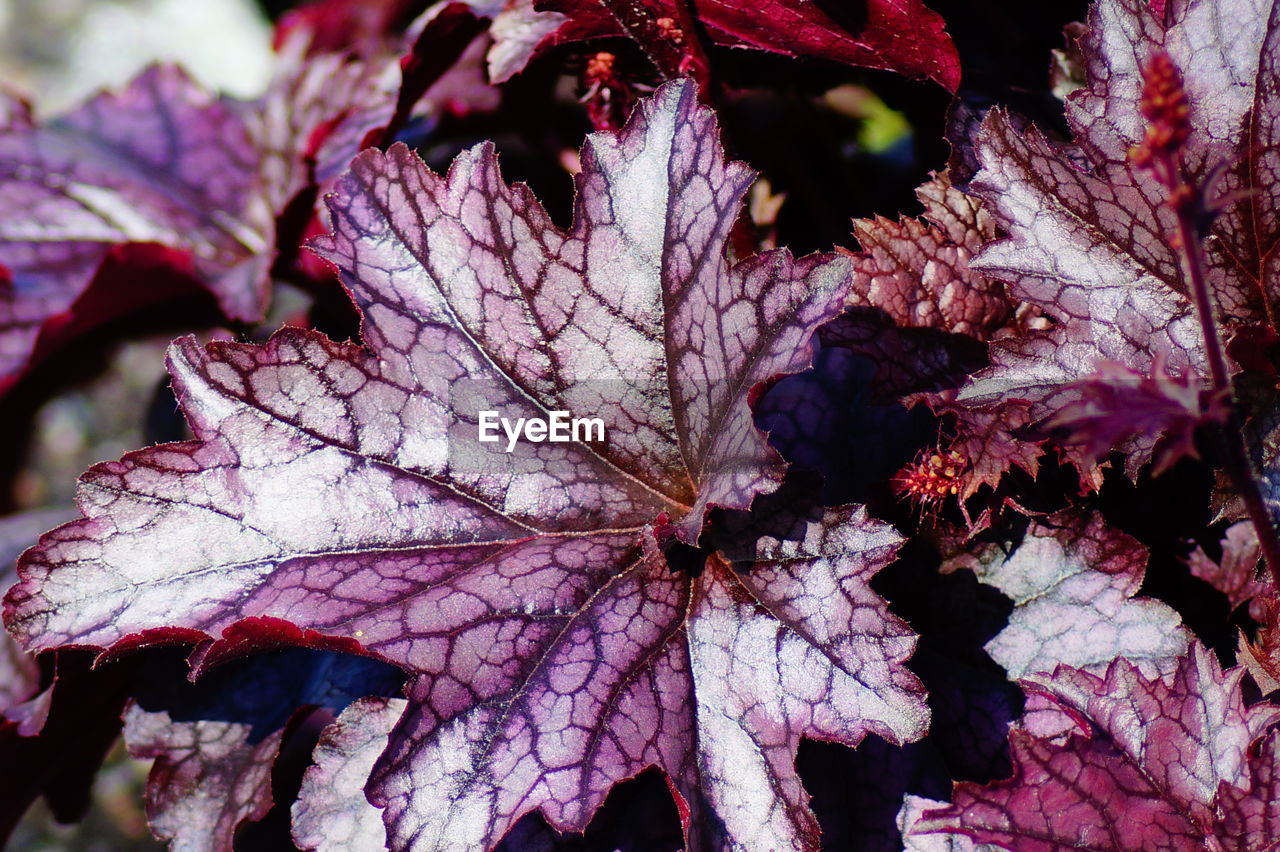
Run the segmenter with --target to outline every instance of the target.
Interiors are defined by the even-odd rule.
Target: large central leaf
[[[170,354],[175,387],[198,440],[143,450],[89,471],[79,496],[85,518],[50,533],[25,558],[5,616],[28,650],[74,645],[122,649],[158,639],[212,640],[197,655],[205,662],[264,643],[290,642],[364,651],[409,671],[408,702],[365,789],[383,813],[393,849],[472,849],[493,845],[521,815],[537,808],[560,830],[582,830],[613,784],[657,765],[679,798],[690,848],[817,848],[818,831],[793,762],[801,735],[855,744],[869,731],[896,742],[922,737],[928,718],[918,681],[901,666],[916,641],[867,584],[897,550],[899,536],[854,507],[797,511],[785,500],[737,533],[697,571],[671,570],[663,546],[698,539],[713,505],[742,509],[780,484],[784,465],[752,423],[749,396],[762,381],[807,367],[810,335],[841,308],[848,259],[769,252],[729,267],[723,247],[752,175],[724,159],[711,113],[696,104],[691,84],[672,84],[643,105],[621,133],[595,135],[584,147],[573,228],[561,231],[524,186],[504,184],[491,149],[483,145],[459,157],[446,178],[434,175],[404,146],[361,154],[330,200],[334,232],[316,248],[336,265],[363,314],[364,348],[287,328],[263,346],[179,341]],[[605,421],[605,441],[478,441],[482,411],[514,421],[564,411]],[[299,806],[309,833],[326,831],[304,801]]]

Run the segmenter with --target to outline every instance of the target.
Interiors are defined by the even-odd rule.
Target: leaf
[[[908,411],[895,401],[879,401],[876,392],[881,366],[838,345],[819,349],[811,369],[783,379],[763,394],[756,407],[757,425],[769,433],[770,442],[793,466],[793,477],[816,474],[821,477],[824,503],[837,503],[865,499],[868,489],[883,482],[923,444],[932,438],[934,425],[924,410]]]
[[[11,212],[0,226],[0,261],[11,276],[7,287],[0,287],[0,381],[10,379],[24,366],[46,321],[68,309],[87,287],[100,263],[112,245],[128,242],[155,243],[188,252],[229,318],[249,321],[260,317],[266,296],[265,277],[271,234],[270,212],[253,204],[255,151],[241,121],[229,105],[212,97],[175,67],[155,65],[119,94],[103,94],[68,114],[40,125],[12,128],[0,135],[0,208]]]
[[[814,56],[863,67],[897,71],[912,77],[932,79],[954,93],[960,81],[959,57],[940,16],[918,0],[899,2],[871,0],[862,14],[794,0],[771,0],[764,8],[722,1],[699,4],[693,14],[714,44],[757,49],[789,56]],[[642,46],[650,55],[681,54],[685,35],[680,28],[678,7],[665,0],[651,0],[630,6],[562,0],[464,0],[477,15],[490,19],[494,44],[487,55],[490,81],[501,84],[524,69],[533,57],[555,45],[637,32]]]
[[[1250,758],[1250,747],[1280,716],[1280,709],[1269,706],[1246,707],[1239,690],[1241,669],[1223,673],[1210,651],[1195,643],[1170,680],[1150,679],[1124,660],[1114,661],[1104,678],[1063,666],[1053,675],[1036,675],[1025,682],[1075,719],[1075,733],[1063,741],[1043,740],[1014,727],[1009,736],[1016,769],[1012,778],[983,787],[968,783],[957,784],[951,807],[927,812],[916,830],[961,832],[977,841],[1017,850],[1115,849],[1205,849],[1207,839],[1215,835],[1229,840],[1227,848],[1253,850],[1268,848],[1275,835],[1222,833],[1241,824],[1244,811],[1259,826],[1258,806],[1238,804],[1252,788],[1265,797],[1273,761]]]
[[[42,670],[35,657],[26,653],[5,633],[0,633],[0,765],[26,769],[5,774],[0,784],[0,846],[4,843],[27,808],[41,795],[62,822],[77,819],[88,804],[90,786],[104,756],[119,731],[118,713],[125,699],[118,671],[88,672],[85,660],[59,654],[48,661],[52,676],[42,690]],[[12,569],[17,556],[37,539],[40,531],[74,514],[70,507],[53,507],[0,517],[0,588],[7,588],[17,579]]]
[[[946,33],[942,17],[918,0],[891,1],[871,0],[855,12],[834,5],[777,0],[751,5],[729,0],[716,0],[696,5],[696,19],[714,44],[763,50],[788,56],[811,56],[864,67],[895,71],[913,77],[931,79],[954,93],[961,80],[957,51]],[[647,0],[630,8],[612,2],[605,4],[575,0],[535,0],[536,7],[564,14],[571,20],[547,40],[553,44],[624,33],[621,15],[634,14],[655,22],[654,32],[676,32],[668,37],[677,46],[686,36],[681,32],[679,7],[666,0]],[[655,46],[642,44],[651,53]]]
[[[1137,463],[1149,457],[1153,460],[1152,475],[1158,476],[1183,457],[1200,458],[1195,442],[1197,431],[1202,425],[1223,424],[1229,420],[1230,403],[1220,397],[1213,398],[1207,410],[1202,408],[1199,390],[1189,384],[1185,377],[1170,376],[1157,359],[1148,375],[1112,362],[1102,362],[1090,377],[1072,383],[1067,389],[1068,402],[1044,423],[1044,429],[1054,435],[1060,444],[1077,445],[1086,463],[1103,458],[1115,448],[1130,450],[1130,477],[1137,479]]]
[[[1013,308],[1000,282],[987,279],[970,269],[970,260],[984,244],[996,238],[996,228],[990,214],[978,199],[956,189],[945,171],[919,187],[915,193],[925,209],[922,219],[904,217],[896,222],[881,217],[854,221],[854,233],[862,251],[850,254],[855,260],[850,305],[880,308],[902,327],[934,329],[954,334],[965,334],[985,340],[1009,322]]]
[[[1100,674],[1120,657],[1152,676],[1169,673],[1187,650],[1189,635],[1176,611],[1158,600],[1134,597],[1143,582],[1148,553],[1136,540],[1108,526],[1098,515],[1083,517],[1062,513],[1039,522],[1032,522],[1022,542],[1008,556],[999,546],[989,545],[952,563],[952,567],[969,567],[982,582],[997,588],[1014,601],[1008,625],[986,645],[987,652],[1015,680],[1036,672],[1052,672],[1061,664]]]
[[[989,844],[976,844],[968,837],[958,834],[928,833],[913,833],[913,829],[928,810],[945,807],[947,803],[926,798],[921,796],[908,794],[903,799],[903,803],[898,815],[897,824],[903,836],[903,852],[998,852],[1002,847]]]
[[[261,819],[272,808],[271,774],[284,730],[277,730],[257,744],[247,742],[239,725],[231,722],[175,723],[166,712],[148,713],[133,704],[125,712],[125,735],[134,759],[155,759],[147,783],[148,824],[155,836],[185,850],[230,849],[235,831],[242,822]]]
[[[91,671],[87,655],[71,652],[58,652],[53,659],[53,679],[49,688],[24,706],[7,708],[13,717],[21,710],[29,714],[21,718],[0,720],[0,765],[12,769],[0,776],[0,842],[4,841],[36,798],[43,797],[57,822],[70,823],[80,819],[89,807],[94,779],[121,729],[120,715],[127,699],[132,666],[108,665]]]
[[[171,287],[154,286],[156,272],[131,255],[111,266],[123,244],[143,243],[165,248],[156,265],[191,274],[213,293],[227,318],[244,323],[261,321],[270,293],[269,271],[276,258],[276,221],[304,188],[328,186],[366,143],[367,134],[393,121],[401,78],[398,61],[385,52],[358,60],[337,53],[306,57],[307,36],[301,33],[283,47],[269,90],[262,98],[246,102],[214,97],[174,66],[153,66],[116,94],[103,94],[69,113],[40,124],[17,120],[0,132],[0,207],[11,212],[0,226],[0,391],[50,345],[132,306],[116,304],[128,300],[150,303],[172,296]],[[151,286],[124,290],[130,278],[147,278]],[[95,300],[86,295],[94,286],[108,291]]]
[[[7,589],[16,582],[17,578],[13,570],[14,564],[23,550],[35,543],[41,531],[66,520],[74,515],[74,510],[69,506],[18,513],[0,518],[0,588]],[[26,653],[5,633],[0,633],[0,717],[5,717],[13,707],[32,698],[39,691],[40,679],[39,668],[34,657]],[[28,734],[36,732],[27,729]]]
[[[491,20],[489,31],[493,41],[486,54],[486,64],[489,80],[495,84],[505,83],[524,69],[545,42],[569,20],[559,12],[535,10],[535,0],[463,0],[477,16]],[[449,0],[444,1],[432,8],[441,10],[449,5]]]
[[[293,837],[299,848],[312,852],[382,852],[386,849],[386,832],[379,809],[365,800],[364,787],[378,757],[386,749],[392,730],[406,709],[403,699],[364,698],[349,706],[334,724],[326,728],[314,752],[312,765],[306,770],[298,798],[293,807]]]
[[[1227,848],[1240,842],[1252,843],[1252,848],[1274,850],[1276,838],[1280,838],[1280,731],[1272,730],[1250,755],[1248,774],[1250,785],[1247,790],[1235,785],[1226,784],[1219,790],[1219,805],[1223,813],[1217,828],[1217,837]]]
[[[265,646],[296,644],[368,653],[408,671],[407,705],[365,791],[384,814],[392,848],[492,847],[522,814],[538,809],[557,831],[581,831],[613,785],[654,765],[664,772],[685,816],[689,848],[817,848],[817,829],[793,763],[802,735],[855,745],[869,731],[895,743],[922,737],[928,718],[919,682],[903,666],[915,639],[867,583],[898,549],[898,535],[857,508],[774,507],[767,528],[729,538],[700,565],[672,571],[664,551],[696,542],[713,507],[742,509],[778,488],[785,466],[753,425],[749,401],[759,383],[807,367],[813,331],[838,311],[849,262],[833,255],[794,259],[785,251],[761,253],[730,268],[724,242],[752,176],[742,165],[724,163],[711,112],[697,106],[691,84],[665,86],[620,133],[593,135],[583,150],[573,228],[559,231],[525,186],[504,184],[489,145],[463,153],[442,179],[401,145],[360,155],[329,201],[335,234],[318,242],[362,311],[365,349],[287,327],[262,346],[178,340],[169,355],[175,388],[198,440],[142,450],[86,473],[79,496],[85,518],[49,533],[22,561],[22,582],[6,600],[6,623],[29,650],[69,644],[124,650],[153,642],[201,641],[196,668]],[[480,410],[515,419],[561,410],[604,419],[606,441],[478,442]]]
[[[984,347],[968,335],[944,333],[933,329],[898,325],[880,310],[853,308],[823,327],[819,337],[825,347],[838,347],[875,363],[876,370],[871,390],[877,401],[896,401],[904,397],[956,387],[970,373],[985,365]]]
[[[1257,534],[1251,522],[1245,521],[1234,524],[1228,528],[1222,542],[1222,555],[1218,561],[1213,561],[1199,547],[1188,557],[1187,562],[1192,574],[1208,583],[1225,595],[1232,609],[1252,601],[1270,590],[1270,583],[1265,579],[1260,579],[1257,572],[1260,556]]]
[[[402,683],[399,670],[365,658],[300,649],[289,649],[238,660],[215,668],[193,685],[184,676],[185,665],[177,657],[149,661],[125,713],[124,738],[132,757],[154,761],[146,786],[147,817],[154,835],[188,851],[231,849],[237,829],[245,822],[261,820],[273,806],[272,775],[286,735],[310,713],[321,707],[332,717],[359,696],[395,693]]]
[[[1237,649],[1237,662],[1244,667],[1263,695],[1280,689],[1280,602],[1272,595],[1256,600],[1254,616],[1260,623],[1251,642],[1242,631],[1238,634]]]
[[[855,220],[853,229],[862,250],[851,255],[855,260],[855,272],[848,297],[850,306],[878,308],[904,329],[948,333],[949,338],[935,337],[932,346],[911,354],[908,372],[937,377],[935,386],[903,387],[903,393],[918,392],[905,403],[925,402],[935,414],[956,419],[956,436],[947,447],[966,461],[957,496],[962,503],[984,485],[995,486],[1007,470],[1016,465],[1033,474],[1039,469],[1040,442],[1018,432],[1030,423],[1023,409],[1011,403],[995,409],[980,409],[953,403],[964,376],[986,365],[971,353],[972,346],[961,335],[985,341],[1025,332],[1033,321],[1010,297],[1002,283],[979,274],[969,264],[980,248],[997,236],[994,220],[979,199],[954,187],[946,171],[917,188],[917,196],[925,209],[923,218]],[[917,346],[931,340],[922,336]],[[892,365],[900,356],[888,359]]]
[[[1191,389],[1203,386],[1206,368],[1202,337],[1182,277],[1173,216],[1154,177],[1130,162],[1126,153],[1142,139],[1146,123],[1139,111],[1142,65],[1156,49],[1166,51],[1185,79],[1190,106],[1190,136],[1182,152],[1188,182],[1227,199],[1204,244],[1219,320],[1228,332],[1239,325],[1271,321],[1279,226],[1275,135],[1279,123],[1280,9],[1270,0],[1224,4],[1194,0],[1170,9],[1168,27],[1140,0],[1103,0],[1094,6],[1081,47],[1089,84],[1067,101],[1067,117],[1075,136],[1073,147],[1055,143],[1034,127],[1025,132],[999,109],[988,115],[977,143],[982,168],[970,188],[988,202],[1007,239],[990,244],[972,264],[980,271],[1007,282],[1013,296],[1042,310],[1057,322],[1044,332],[1002,340],[992,347],[992,367],[978,375],[960,396],[960,403],[983,410],[1012,403],[1027,407],[1033,422],[1083,404],[1082,387],[1104,361],[1140,375],[1152,377],[1157,363]],[[1130,449],[1130,473],[1151,457],[1152,441]],[[1179,414],[1163,430],[1178,433],[1182,420]],[[1235,193],[1248,193],[1248,203],[1235,200]],[[1076,459],[1088,474],[1089,459]]]

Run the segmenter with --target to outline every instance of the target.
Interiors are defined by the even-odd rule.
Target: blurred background
[[[272,24],[263,6],[245,0],[0,0],[0,85],[30,98],[38,117],[62,112],[104,87],[119,87],[156,59],[178,61],[207,86],[247,99],[264,91],[272,64]],[[145,444],[145,412],[151,406],[156,387],[164,378],[164,351],[171,337],[163,334],[122,344],[107,361],[107,372],[44,403],[36,414],[32,442],[12,483],[13,501],[22,508],[70,506],[77,476],[89,465]],[[41,798],[32,808],[5,847],[16,852],[128,852],[166,848],[149,835],[142,807],[142,789],[151,762],[130,759],[119,742],[95,783],[93,806],[84,821],[74,826],[58,826]]]

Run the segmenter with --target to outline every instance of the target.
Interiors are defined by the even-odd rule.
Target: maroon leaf
[[[342,52],[384,40],[403,29],[422,6],[421,0],[310,0],[284,12],[277,21],[275,37],[278,46],[303,33],[309,44],[309,50],[314,55]]]
[[[1102,458],[1114,449],[1130,450],[1130,476],[1137,477],[1137,463],[1151,456],[1153,462],[1152,475],[1159,475],[1183,457],[1199,458],[1195,441],[1198,428],[1204,425],[1226,423],[1230,404],[1221,398],[1214,399],[1208,411],[1202,408],[1199,390],[1189,384],[1185,377],[1171,377],[1157,359],[1151,366],[1149,375],[1112,362],[1102,362],[1090,377],[1076,381],[1067,386],[1065,396],[1069,401],[1043,425],[1061,444],[1076,445],[1084,457],[1084,465]]]
[[[999,223],[1011,236],[986,248],[974,266],[1009,283],[1012,294],[1051,315],[1058,323],[1044,333],[1001,341],[993,347],[993,366],[979,375],[960,398],[967,405],[985,407],[1015,402],[1028,407],[1032,420],[1090,403],[1081,396],[1091,374],[1107,361],[1143,376],[1152,376],[1157,362],[1189,388],[1200,389],[1206,370],[1202,336],[1183,281],[1174,218],[1156,177],[1130,162],[1128,151],[1141,142],[1147,124],[1139,109],[1143,65],[1155,50],[1165,51],[1185,78],[1190,108],[1190,134],[1181,153],[1188,182],[1227,199],[1204,244],[1219,321],[1227,326],[1271,321],[1277,238],[1280,234],[1275,135],[1280,105],[1276,84],[1280,10],[1271,2],[1218,3],[1195,0],[1170,9],[1168,27],[1140,0],[1104,0],[1095,5],[1081,46],[1089,85],[1069,99],[1066,112],[1075,134],[1075,148],[1053,143],[1038,129],[1020,130],[1003,111],[992,111],[978,140],[982,169],[972,187],[990,203]],[[1152,441],[1131,449],[1131,472],[1150,457]],[[1182,432],[1185,420],[1178,415],[1163,431]],[[1250,193],[1248,204],[1230,200],[1235,192]]]
[[[845,10],[834,4],[806,3],[793,0],[769,0],[763,4],[744,4],[730,0],[715,0],[696,4],[696,20],[715,44],[764,50],[789,56],[813,56],[865,67],[896,71],[914,77],[931,79],[953,92],[961,82],[958,55],[943,26],[943,19],[918,0],[870,0],[856,10]],[[666,33],[677,46],[688,37],[676,23],[682,19],[677,6],[669,0],[648,0],[635,4],[573,0],[544,0],[536,6],[566,15],[569,19],[543,45],[624,33],[626,15],[639,15],[654,22],[653,31]],[[658,48],[650,43],[641,45],[651,52]]]
[[[949,413],[955,416],[957,437],[948,445],[950,451],[958,454],[967,466],[959,496],[962,502],[984,485],[995,487],[1006,473],[1016,467],[1034,476],[1040,468],[1041,442],[1028,433],[1032,418],[1027,405],[1013,401],[985,408],[954,404],[955,392],[940,395],[933,407],[940,413]]]
[[[1238,634],[1237,649],[1237,662],[1244,667],[1260,691],[1265,694],[1280,690],[1280,603],[1273,595],[1258,600],[1252,609],[1256,611],[1255,617],[1260,623],[1251,642],[1242,631]]]
[[[407,123],[415,107],[428,91],[440,83],[484,30],[484,25],[464,3],[456,2],[437,7],[413,25],[417,33],[407,54],[399,60],[402,80],[396,100],[394,112],[376,143],[383,148],[394,140],[396,135]],[[464,73],[467,69],[456,69]]]
[[[690,847],[815,848],[819,837],[793,762],[802,735],[855,745],[869,730],[894,743],[920,737],[928,721],[918,681],[902,665],[915,640],[867,583],[898,549],[898,535],[855,507],[772,514],[775,526],[708,558],[701,571],[671,569],[661,547],[697,541],[712,507],[744,508],[779,485],[784,465],[753,425],[749,399],[760,382],[807,367],[812,332],[839,310],[849,261],[832,255],[794,259],[785,251],[764,252],[730,268],[723,250],[751,176],[743,166],[724,162],[713,121],[688,84],[674,84],[644,104],[622,133],[593,135],[583,151],[574,226],[562,233],[524,186],[506,186],[488,145],[463,153],[442,179],[403,146],[361,154],[330,201],[335,234],[318,242],[363,312],[366,349],[287,328],[264,346],[178,341],[169,356],[175,387],[198,440],[143,450],[94,468],[81,481],[84,518],[46,535],[20,566],[23,582],[6,598],[6,624],[31,649],[73,644],[121,650],[156,641],[210,639],[196,656],[201,665],[272,642],[361,650],[409,671],[408,703],[366,790],[383,812],[393,846],[494,845],[522,814],[539,808],[555,829],[581,831],[613,785],[653,765],[665,772],[683,810]],[[563,410],[604,420],[606,440],[479,442],[479,413],[491,410],[513,420]]]
[[[1240,522],[1229,527],[1221,543],[1222,555],[1217,562],[1213,561],[1198,547],[1187,559],[1192,574],[1207,582],[1226,596],[1229,604],[1233,609],[1253,600],[1270,589],[1270,583],[1263,579],[1259,579],[1257,571],[1260,555],[1256,531],[1250,522]]]
[[[850,299],[850,306],[871,306],[886,312],[899,326],[926,328],[987,339],[1008,324],[1013,308],[1000,282],[992,281],[970,269],[969,262],[982,245],[994,239],[997,233],[990,215],[979,200],[953,187],[945,171],[918,188],[916,194],[925,210],[923,219],[903,218],[896,222],[881,217],[854,221],[854,233],[862,249],[855,257],[855,273]]]
[[[872,306],[888,314],[899,326],[968,335],[983,341],[1023,332],[1031,320],[1020,315],[1002,283],[980,275],[969,266],[974,253],[997,235],[994,223],[983,203],[953,187],[945,172],[917,189],[917,195],[925,209],[924,218],[893,222],[882,218],[855,221],[854,230],[862,250],[855,254],[855,273],[849,295],[850,306]],[[956,490],[962,503],[984,485],[994,486],[1013,465],[1033,474],[1038,470],[1039,441],[1018,431],[1031,424],[1024,407],[1011,402],[988,410],[955,404],[955,386],[963,377],[952,362],[950,380],[926,391],[913,399],[925,402],[936,414],[950,416],[956,420],[956,437],[947,447],[963,460],[965,470]],[[931,376],[940,372],[917,357],[911,359],[909,370]],[[963,349],[954,341],[927,360],[936,361],[941,353]],[[965,369],[974,370],[983,365],[970,357]]]
[[[983,787],[968,783],[958,784],[951,807],[926,813],[916,831],[951,831],[1006,848],[1022,850],[1111,849],[1205,849],[1207,839],[1249,821],[1261,827],[1266,821],[1260,801],[1243,804],[1246,789],[1265,796],[1274,762],[1271,754],[1261,760],[1250,758],[1250,747],[1280,715],[1280,710],[1270,706],[1246,707],[1239,690],[1240,669],[1223,674],[1212,654],[1196,644],[1170,680],[1150,680],[1122,659],[1112,664],[1105,679],[1063,666],[1053,676],[1037,675],[1027,683],[1075,720],[1075,732],[1062,741],[1039,739],[1016,727],[1010,735],[1015,770],[1013,778]],[[1228,848],[1265,849],[1275,838],[1265,834],[1232,834]]]
[[[89,804],[92,782],[121,728],[120,715],[128,696],[131,666],[113,665],[91,670],[89,656],[72,652],[58,652],[54,659],[54,678],[46,696],[36,699],[40,704],[33,731],[23,722],[0,720],[0,765],[13,769],[0,775],[0,843],[6,838],[35,798],[43,796],[58,822],[73,822],[82,817]]]

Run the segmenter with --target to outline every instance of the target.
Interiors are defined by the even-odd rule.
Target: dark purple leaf
[[[899,536],[854,506],[796,514],[785,529],[710,556],[700,571],[671,571],[660,545],[696,541],[713,507],[744,508],[779,484],[785,466],[753,424],[749,401],[757,384],[807,367],[812,332],[838,311],[849,267],[842,257],[761,253],[730,268],[723,249],[751,176],[743,166],[724,162],[711,113],[697,106],[692,86],[678,83],[646,102],[623,132],[593,136],[583,151],[574,227],[562,233],[524,186],[507,187],[487,145],[462,154],[442,179],[403,146],[361,154],[330,201],[335,234],[318,242],[363,312],[364,348],[285,328],[264,346],[178,341],[170,358],[175,387],[198,440],[139,451],[86,473],[79,494],[85,518],[46,535],[19,568],[25,580],[7,597],[6,622],[27,648],[84,645],[121,650],[151,643],[208,639],[195,656],[200,667],[267,644],[295,644],[361,651],[406,669],[408,702],[365,790],[383,812],[392,845],[492,847],[523,814],[538,809],[557,831],[582,831],[613,785],[654,765],[666,774],[682,808],[690,847],[816,848],[819,836],[793,761],[802,735],[856,745],[868,731],[896,743],[921,737],[928,721],[919,683],[902,665],[915,639],[867,584],[897,550]],[[605,420],[606,441],[480,443],[476,424],[483,409],[514,419],[564,410]]]
[[[1265,796],[1274,762],[1271,754],[1258,761],[1250,757],[1252,745],[1280,715],[1273,706],[1246,707],[1239,690],[1241,669],[1223,673],[1211,653],[1196,643],[1170,680],[1151,680],[1122,659],[1113,663],[1104,678],[1062,666],[1054,675],[1036,675],[1025,682],[1073,719],[1074,732],[1062,739],[1042,740],[1016,727],[1009,735],[1016,769],[1013,778],[983,787],[965,782],[956,786],[952,806],[926,813],[915,831],[950,831],[1005,848],[1021,850],[1114,849],[1204,850],[1207,839],[1247,820],[1263,826],[1260,803],[1243,803],[1240,790],[1258,789]],[[1258,850],[1268,848],[1275,836],[1233,834],[1227,848]]]
[[[897,401],[904,397],[956,387],[972,372],[985,365],[985,347],[978,341],[964,334],[949,334],[930,327],[914,327],[898,324],[881,310],[855,307],[822,328],[819,337],[824,346],[842,348],[875,364],[875,375],[871,387],[877,402]]]
[[[855,752],[837,744],[805,741],[799,752],[797,764],[807,790],[813,795],[812,806],[822,825],[823,848],[865,852],[901,852],[902,842],[895,818],[905,793],[911,791],[937,796],[945,795],[950,787],[948,776],[928,741],[897,747],[871,736]]]
[[[996,237],[996,226],[983,203],[951,185],[949,174],[942,172],[916,190],[925,211],[923,218],[855,220],[853,229],[862,250],[852,254],[856,265],[848,304],[875,308],[887,314],[903,331],[887,338],[907,344],[903,353],[882,352],[885,373],[895,364],[906,379],[893,382],[903,394],[920,393],[908,403],[924,402],[937,414],[955,420],[955,436],[944,449],[955,452],[964,471],[955,484],[961,504],[985,484],[994,487],[1014,465],[1034,474],[1038,470],[1039,439],[1019,431],[1030,424],[1023,408],[1012,402],[988,411],[955,404],[957,389],[967,374],[987,364],[974,350],[977,343],[1020,333],[1036,325],[1035,313],[1019,309],[1000,282],[980,275],[970,267],[970,261],[982,246]],[[834,340],[860,337],[837,328],[830,333]],[[877,334],[871,341],[879,344],[883,336]]]
[[[271,234],[270,211],[253,203],[255,150],[235,109],[211,96],[176,68],[156,65],[118,94],[103,94],[73,112],[40,125],[12,127],[0,135],[0,209],[7,211],[0,229],[0,260],[12,279],[0,295],[0,381],[8,381],[24,367],[45,321],[69,308],[86,287],[110,247],[125,242],[157,243],[189,253],[229,318],[249,321],[259,318],[263,311]]]
[[[880,400],[876,392],[882,366],[839,345],[819,350],[812,369],[780,380],[762,396],[756,408],[758,426],[769,433],[771,443],[796,470],[817,473],[822,477],[824,502],[837,503],[865,499],[868,489],[887,479],[933,437],[934,419],[922,408],[908,410],[894,400]],[[895,373],[892,364],[883,364],[884,372]]]

